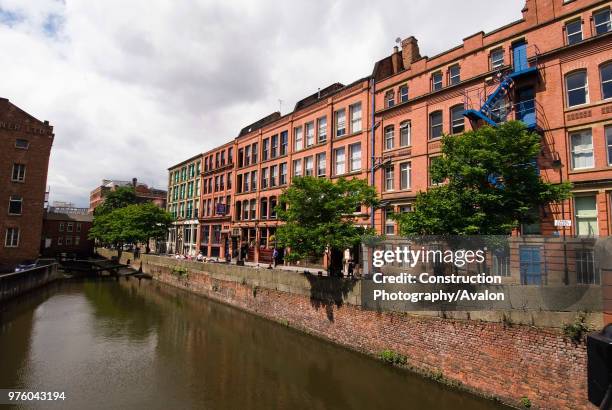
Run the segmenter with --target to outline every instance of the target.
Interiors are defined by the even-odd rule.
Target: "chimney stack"
[[[398,46],[394,46],[393,49],[393,53],[391,57],[392,66],[394,74],[399,72],[401,69],[401,59]]]
[[[132,184],[134,188],[136,188],[137,182],[137,178],[133,178],[132,180]]]
[[[404,69],[408,69],[411,65],[414,62],[421,58],[419,50],[418,43],[416,37],[411,36],[401,41],[402,49],[402,57]]]

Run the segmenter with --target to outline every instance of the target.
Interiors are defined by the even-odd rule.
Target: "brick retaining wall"
[[[466,388],[481,394],[495,397],[518,406],[522,397],[528,397],[534,407],[553,408],[593,408],[586,400],[586,351],[584,343],[576,344],[564,337],[559,330],[489,322],[450,319],[395,313],[366,311],[353,304],[359,291],[359,282],[342,281],[344,285],[322,285],[327,278],[310,277],[297,273],[181,261],[143,254],[142,265],[143,271],[149,273],[157,280],[204,295],[208,297],[283,323],[356,350],[375,355],[385,349],[391,349],[407,356],[409,365],[417,371],[443,377],[446,382],[459,382]],[[190,270],[187,276],[179,276],[175,270],[178,265]],[[140,266],[140,260],[134,266]]]

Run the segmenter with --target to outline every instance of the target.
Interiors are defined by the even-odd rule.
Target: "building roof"
[[[243,128],[242,129],[237,137],[239,138],[261,128],[262,128],[266,125],[271,123],[281,118],[281,114],[277,111],[270,114]]]
[[[47,211],[44,216],[45,221],[46,220],[71,221],[82,222],[93,222],[93,215],[89,214],[61,212],[57,212]]]
[[[326,87],[307,97],[302,99],[297,102],[294,108],[294,112],[307,107],[323,99],[328,97],[340,89],[344,88],[344,85],[338,82]]]

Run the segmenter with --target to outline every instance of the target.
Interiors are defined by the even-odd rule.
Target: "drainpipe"
[[[375,124],[375,79],[373,76],[370,81],[371,103],[371,167],[371,186],[375,188]],[[371,226],[374,230],[375,226],[375,209],[373,206],[371,209]]]

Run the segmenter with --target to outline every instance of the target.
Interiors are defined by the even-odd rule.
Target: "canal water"
[[[320,409],[469,409],[480,410],[500,408],[496,403],[454,390],[378,361],[236,309],[157,282],[122,280],[66,281],[55,283],[0,308],[0,388],[66,392],[66,401],[55,403],[35,403],[24,408],[101,409]]]

